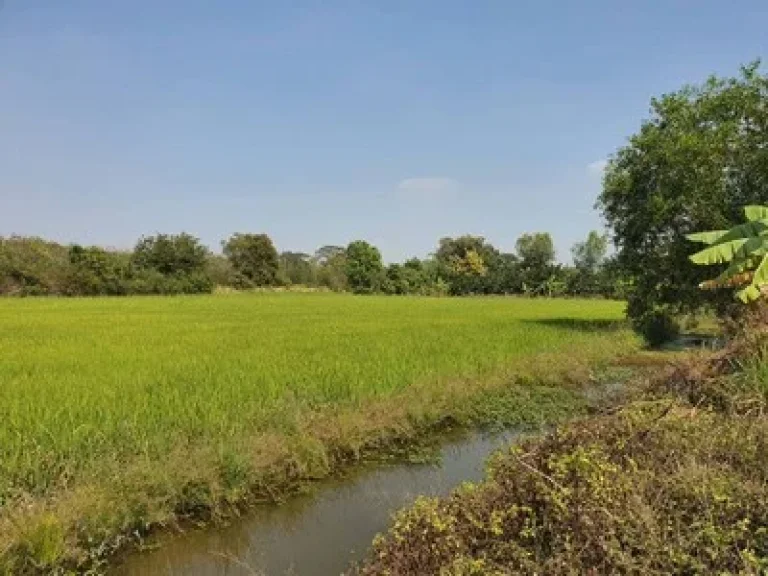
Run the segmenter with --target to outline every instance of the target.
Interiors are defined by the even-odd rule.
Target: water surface
[[[190,532],[173,537],[162,536],[159,550],[132,555],[112,573],[122,576],[177,576],[252,576],[256,574],[276,575],[289,574],[319,576],[340,574],[365,554],[374,536],[387,528],[393,512],[409,504],[419,495],[444,495],[464,481],[475,481],[482,478],[485,460],[494,450],[511,442],[516,434],[506,433],[497,435],[473,435],[447,441],[440,451],[440,458],[433,464],[396,464],[364,468],[342,479],[324,483],[314,494],[293,498],[283,505],[259,507],[253,514],[236,520],[227,527]]]

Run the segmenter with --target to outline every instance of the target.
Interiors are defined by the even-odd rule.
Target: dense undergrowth
[[[756,333],[736,340],[724,351],[695,356],[638,386],[616,406],[499,453],[490,461],[485,482],[463,486],[448,498],[425,498],[398,514],[390,531],[377,539],[367,561],[356,569],[359,575],[571,574],[633,574],[766,573],[768,564],[768,338]]]

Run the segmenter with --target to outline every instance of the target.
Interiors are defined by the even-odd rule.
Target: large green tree
[[[70,270],[66,293],[70,295],[119,295],[126,294],[129,290],[129,281],[131,277],[130,260],[130,254],[113,251],[108,251],[99,247],[83,247],[79,245],[72,245],[69,249]]]
[[[650,314],[695,311],[704,304],[716,302],[716,293],[697,290],[698,285],[708,274],[687,259],[693,247],[685,235],[701,230],[726,229],[741,219],[741,206],[768,202],[768,80],[756,63],[742,68],[739,75],[733,78],[712,77],[700,86],[690,86],[652,100],[650,117],[609,162],[598,204],[611,230],[616,247],[618,264],[631,280],[628,313],[637,323]]]
[[[346,274],[349,286],[354,293],[372,293],[377,291],[382,277],[383,266],[380,251],[374,246],[362,240],[350,242],[346,250]]]
[[[11,236],[7,238],[0,237],[0,294],[29,295],[60,294],[64,292],[69,272],[69,260],[67,247],[36,237]]]
[[[421,260],[417,258],[412,258],[401,264],[397,263],[393,263],[387,266],[382,282],[381,290],[386,293],[391,294],[428,294],[433,292],[432,285],[435,279],[430,277],[430,272]]]
[[[274,285],[278,283],[278,275],[279,263],[278,254],[269,236],[265,234],[245,234],[237,233],[232,236],[224,243],[223,250],[224,254],[230,261],[236,272],[240,275],[242,283],[246,285],[261,286]]]
[[[607,284],[609,280],[605,267],[608,245],[608,237],[592,229],[584,241],[575,243],[571,249],[574,268],[568,279],[570,293],[581,295],[592,295],[609,292],[610,288]]]
[[[577,269],[592,273],[596,273],[604,262],[607,254],[608,244],[608,237],[592,229],[583,242],[577,242],[572,248],[572,255],[574,265]]]
[[[557,273],[555,262],[556,254],[553,239],[548,232],[525,233],[516,240],[516,249],[520,262],[519,268],[524,291],[529,294],[536,295],[548,295],[554,293]]]
[[[176,235],[162,234],[142,237],[137,243],[132,256],[133,264],[141,269],[150,269],[165,275],[182,275],[201,272],[204,268],[209,251],[196,237],[186,233]]]
[[[454,238],[446,237],[441,239],[435,256],[438,264],[440,277],[446,281],[450,287],[450,293],[456,295],[469,294],[480,294],[489,292],[489,279],[495,266],[499,251],[481,236],[465,235]]]
[[[346,250],[343,246],[327,245],[319,248],[315,253],[312,259],[313,263],[317,268],[317,283],[321,286],[325,287],[337,292],[344,291],[348,288],[348,284],[346,266]]]
[[[309,286],[315,284],[317,280],[317,274],[316,265],[310,255],[305,253],[292,252],[286,251],[279,254],[279,265],[281,278],[288,284]]]

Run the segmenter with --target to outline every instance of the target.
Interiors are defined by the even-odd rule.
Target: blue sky
[[[190,231],[214,248],[232,232],[267,232],[282,250],[312,251],[319,246],[362,238],[379,245],[387,261],[431,252],[442,235],[482,234],[500,248],[512,250],[516,237],[527,231],[552,231],[560,257],[567,260],[571,244],[602,223],[592,207],[600,186],[600,164],[639,127],[651,97],[716,73],[734,73],[739,65],[767,54],[768,1],[672,1],[374,1],[134,0],[0,0],[0,234],[36,234],[62,241],[130,247],[142,233]]]

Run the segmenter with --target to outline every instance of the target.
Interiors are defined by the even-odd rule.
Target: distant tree
[[[430,287],[434,280],[427,265],[421,260],[417,258],[410,258],[403,263],[402,268],[402,276],[407,288],[407,294],[426,294],[432,291]]]
[[[278,283],[278,277],[279,261],[277,252],[269,236],[265,234],[243,234],[237,233],[230,237],[223,245],[223,253],[230,261],[234,269],[239,275],[244,285],[261,286],[270,286]]]
[[[238,281],[237,274],[228,258],[223,255],[217,254],[210,254],[206,260],[205,273],[215,286],[226,286],[233,287],[237,285]]]
[[[342,246],[331,245],[327,245],[319,248],[314,254],[313,258],[319,265],[323,265],[337,257],[346,253],[346,248]]]
[[[21,295],[63,294],[68,281],[70,267],[67,247],[36,237],[11,236],[7,238],[0,237],[0,294]]]
[[[576,243],[572,248],[572,254],[574,265],[573,274],[569,274],[568,285],[568,292],[575,295],[591,295],[604,294],[609,289],[606,285],[608,279],[604,271],[604,266],[607,254],[608,242],[607,236],[593,230],[588,235],[585,241]]]
[[[123,295],[129,291],[129,281],[131,277],[130,260],[130,254],[108,251],[98,247],[84,247],[75,244],[69,247],[70,274],[65,292],[70,295]]]
[[[703,85],[687,87],[651,100],[651,115],[608,164],[598,205],[612,232],[619,266],[630,279],[628,315],[639,328],[644,315],[673,314],[697,311],[701,306],[727,304],[731,298],[719,291],[701,291],[696,287],[707,278],[708,270],[696,266],[688,260],[692,246],[685,235],[702,230],[727,229],[741,220],[743,205],[768,203],[768,76],[760,73],[758,62],[742,68],[737,78],[710,77]]]
[[[498,251],[481,236],[467,235],[455,238],[441,238],[435,257],[439,265],[439,275],[449,283],[451,293],[457,295],[474,293],[480,294],[489,292],[489,269],[492,269],[498,256]]]
[[[317,266],[310,255],[304,253],[288,252],[282,252],[279,257],[279,265],[280,275],[284,283],[289,284],[310,286],[315,284],[317,280]]]
[[[379,287],[380,291],[386,294],[393,294],[400,295],[409,293],[409,287],[406,279],[404,275],[404,265],[397,263],[393,263],[386,267],[380,281]]]
[[[387,266],[385,272],[381,285],[381,291],[388,294],[397,294],[401,295],[412,294],[426,294],[430,293],[430,279],[423,263],[418,258],[412,258],[402,264],[394,263]]]
[[[499,253],[492,261],[488,274],[488,279],[489,293],[498,294],[513,294],[522,292],[522,279],[519,259],[515,254],[505,253]]]
[[[313,263],[317,268],[317,285],[328,288],[336,292],[341,292],[347,290],[348,286],[346,267],[346,248],[337,246],[323,246],[315,252],[313,259]]]
[[[576,243],[572,248],[572,254],[574,265],[577,269],[587,272],[596,273],[604,262],[607,254],[608,242],[607,236],[596,231],[592,230],[585,241]]]
[[[175,235],[159,234],[140,238],[133,252],[132,261],[137,268],[154,270],[164,275],[197,273],[204,269],[209,250],[201,244],[198,238],[186,233]]]
[[[536,233],[524,234],[516,240],[517,253],[520,260],[520,272],[524,291],[532,295],[544,295],[551,294],[552,283],[557,272],[555,268],[555,250],[553,241],[550,233]]]
[[[195,237],[186,233],[175,235],[160,234],[143,237],[138,241],[131,257],[131,262],[134,269],[128,291],[132,293],[147,294],[173,294],[210,292],[213,288],[213,284],[206,274],[206,264],[210,251]]]
[[[381,255],[378,249],[367,242],[359,240],[350,243],[346,250],[346,274],[350,288],[356,293],[372,293],[378,290],[383,268]]]
[[[523,264],[530,267],[539,267],[551,265],[555,259],[555,249],[551,234],[538,232],[524,234],[516,240],[516,246],[517,253]]]

